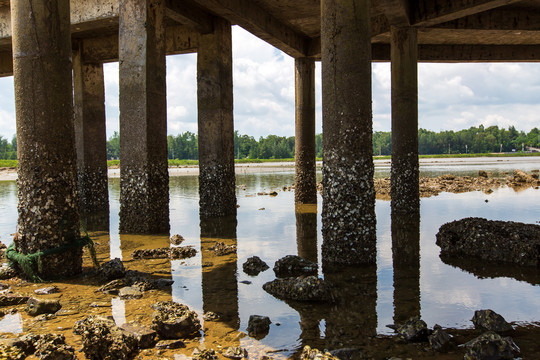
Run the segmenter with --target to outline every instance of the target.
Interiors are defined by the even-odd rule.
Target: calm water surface
[[[439,257],[439,247],[435,245],[435,235],[442,224],[469,216],[534,223],[540,222],[540,190],[529,189],[518,192],[504,187],[489,195],[479,192],[456,194],[443,193],[438,196],[421,200],[421,219],[419,224],[413,219],[395,219],[392,229],[389,201],[376,200],[378,247],[377,267],[350,269],[342,274],[324,273],[321,265],[319,272],[340,291],[341,305],[330,306],[287,303],[277,299],[262,290],[262,284],[275,278],[271,268],[254,278],[242,272],[242,265],[249,256],[257,255],[272,267],[275,261],[288,254],[298,254],[321,262],[320,248],[322,244],[320,210],[323,202],[319,196],[318,212],[313,208],[301,209],[302,213],[295,213],[293,191],[280,191],[275,198],[256,193],[293,185],[294,174],[291,170],[277,173],[263,173],[237,176],[237,185],[246,185],[237,191],[238,203],[237,225],[199,223],[197,177],[191,176],[170,177],[170,206],[171,234],[181,234],[185,239],[184,245],[191,245],[198,249],[198,256],[187,260],[171,262],[173,280],[172,296],[175,301],[187,304],[199,313],[210,310],[223,313],[230,327],[245,331],[250,314],[268,315],[272,321],[270,332],[261,342],[275,349],[284,349],[283,355],[289,355],[306,343],[329,347],[360,334],[371,335],[392,333],[385,325],[417,313],[431,326],[438,323],[444,327],[470,328],[473,310],[491,308],[512,322],[540,324],[540,281],[537,272],[517,272],[518,281],[512,277],[514,269],[497,267],[494,272],[481,273],[473,264],[458,264],[469,271],[443,263]],[[110,228],[110,257],[128,258],[132,247],[156,247],[168,242],[157,237],[131,237],[118,234],[119,179],[110,179],[109,191],[111,205]],[[8,243],[16,225],[16,182],[0,181],[0,241]],[[214,261],[208,250],[217,240],[237,245],[237,255],[230,261],[209,266]],[[425,176],[449,172],[462,175],[477,173],[479,166],[440,165],[422,169]],[[1,331],[21,332],[19,315],[9,315],[0,322]],[[122,300],[114,299],[112,306],[116,322],[125,322],[125,306]],[[506,166],[488,165],[485,170],[500,174],[509,170]],[[405,247],[395,254],[397,261],[394,271],[392,249],[392,242]],[[378,167],[377,176],[388,176],[388,169]],[[539,169],[538,163],[531,163],[524,170]],[[243,338],[241,344],[249,342],[249,338]]]

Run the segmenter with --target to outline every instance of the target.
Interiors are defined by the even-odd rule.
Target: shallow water
[[[470,216],[534,223],[540,222],[540,191],[532,188],[517,192],[509,188],[501,188],[489,195],[479,192],[456,194],[445,193],[421,200],[421,219],[395,219],[392,227],[389,202],[380,200],[376,203],[378,250],[377,266],[348,269],[341,274],[318,272],[340,290],[338,305],[309,305],[283,302],[266,293],[261,286],[275,278],[271,268],[254,278],[242,272],[242,265],[249,256],[257,255],[272,267],[275,261],[288,254],[297,254],[321,262],[321,197],[317,208],[309,207],[295,210],[293,191],[279,191],[277,197],[259,196],[259,192],[293,185],[293,171],[237,175],[237,184],[246,186],[237,190],[238,204],[237,225],[232,221],[221,223],[200,223],[198,213],[197,176],[170,177],[170,204],[171,234],[180,234],[186,239],[182,246],[191,245],[198,250],[197,256],[182,261],[154,260],[143,262],[132,261],[130,255],[135,248],[168,247],[168,237],[118,235],[119,179],[110,179],[110,234],[93,234],[99,244],[101,259],[119,257],[126,261],[126,267],[166,276],[170,273],[175,282],[170,293],[148,294],[148,301],[166,298],[188,305],[199,313],[211,311],[224,315],[221,324],[206,325],[203,342],[241,345],[247,347],[279,350],[273,357],[292,355],[307,344],[322,348],[348,347],[362,344],[364,338],[392,332],[385,326],[413,315],[420,315],[431,328],[435,323],[444,327],[469,328],[474,310],[490,308],[501,314],[510,322],[540,326],[540,277],[535,270],[528,273],[511,268],[497,267],[498,273],[488,271],[480,276],[442,262],[435,241],[435,234],[443,223]],[[0,241],[10,243],[10,234],[16,230],[16,187],[14,182],[0,182]],[[125,301],[100,294],[99,299],[85,300],[109,302],[110,306],[98,311],[112,314],[118,323],[137,318],[148,322],[149,310],[141,310],[142,300]],[[272,321],[269,335],[257,341],[238,333],[245,332],[251,314],[268,315]],[[6,315],[0,322],[0,333],[19,333],[33,328],[36,323],[24,315]],[[219,258],[208,250],[217,240],[237,245],[237,253]],[[474,170],[453,165],[451,169],[430,167],[424,175],[444,173],[467,175]],[[491,165],[486,170],[495,173],[508,171],[506,166]],[[396,264],[394,271],[392,247],[394,241]],[[387,171],[378,169],[378,176],[388,176]],[[459,265],[472,271],[475,266]],[[508,276],[515,273],[519,280]]]

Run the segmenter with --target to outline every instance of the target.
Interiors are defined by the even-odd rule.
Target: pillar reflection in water
[[[364,345],[377,334],[377,315],[376,311],[377,299],[377,265],[366,265],[335,268],[323,267],[325,280],[334,289],[335,302],[326,314],[326,348],[331,350],[343,348],[353,348]]]
[[[317,235],[317,204],[297,204],[295,207],[297,248],[298,256],[310,261],[318,263]],[[299,313],[300,319],[300,327],[301,331],[300,338],[302,342],[302,348],[306,345],[314,346],[321,341],[319,324],[324,312],[315,310],[311,305],[296,304],[291,306]]]
[[[421,311],[420,304],[420,217],[419,212],[405,213],[400,213],[392,212],[392,245],[393,265],[394,287],[394,323],[399,324],[404,322],[409,318],[415,316],[420,316]]]
[[[238,288],[236,273],[237,269],[237,239],[236,235],[237,221],[236,216],[228,216],[219,218],[201,219],[200,225],[201,239],[202,283],[203,309],[205,313],[211,311],[221,316],[217,322],[213,322],[211,326],[205,324],[205,338],[218,340],[232,331],[239,329]],[[225,255],[220,255],[212,249],[219,243],[223,243],[227,247],[235,246],[231,252]]]

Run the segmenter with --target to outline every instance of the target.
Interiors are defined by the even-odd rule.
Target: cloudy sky
[[[506,127],[513,125],[518,129],[528,131],[532,128],[540,126],[540,64],[512,63],[494,64],[419,64],[419,126],[431,130],[458,130],[480,125]],[[238,27],[233,27],[233,43],[235,128],[242,133],[257,137],[272,134],[287,136],[294,135],[294,60],[285,54]],[[168,131],[171,135],[187,131],[197,132],[196,109],[196,54],[171,56],[167,57]],[[390,63],[375,63],[373,67],[373,130],[390,131]],[[119,128],[118,112],[118,63],[105,64],[107,127],[108,138]],[[13,85],[13,77],[0,78],[0,135],[10,139],[15,133],[15,119]],[[320,64],[317,65],[317,132],[321,132],[321,95]]]

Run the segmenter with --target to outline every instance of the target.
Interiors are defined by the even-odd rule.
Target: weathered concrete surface
[[[11,2],[12,9],[15,98],[17,121],[18,159],[18,190],[19,204],[18,235],[14,241],[17,251],[26,254],[61,246],[80,239],[75,144],[73,123],[71,41],[69,25],[69,0],[26,1],[15,0]],[[37,272],[43,278],[75,275],[81,271],[82,248],[72,248],[61,254],[41,257],[41,265]]]
[[[84,44],[80,42],[78,51],[74,53],[73,70],[75,125],[75,135],[77,155],[78,181],[81,217],[89,230],[95,230],[99,229],[108,230],[109,209],[107,167],[106,130],[105,97],[103,63],[83,63]]]
[[[119,51],[120,63],[119,67],[120,87],[120,134],[121,168],[120,225],[120,233],[169,233],[169,197],[167,153],[166,94],[164,3],[158,0],[148,0],[136,2],[125,0],[120,0]]]
[[[409,318],[414,317],[420,318],[421,314],[420,297],[420,215],[418,212],[404,213],[393,212],[391,217],[392,253],[394,295],[394,324],[401,324],[406,322]]]
[[[419,196],[419,171],[418,148],[418,107],[417,42],[417,29],[410,27],[401,28],[391,27],[391,66],[392,86],[391,91],[392,107],[392,152],[391,175],[391,205],[392,213],[398,212],[403,213],[419,212],[420,201]]]
[[[503,221],[492,221],[480,218],[466,218],[444,224],[437,234],[437,245],[441,247],[441,256],[467,257],[474,257],[491,262],[505,262],[517,264],[524,266],[540,266],[540,225]]]
[[[214,24],[214,32],[209,34],[201,35],[199,45],[197,60],[197,81],[199,164],[200,171],[199,180],[200,209],[199,214],[202,219],[236,214],[236,203],[234,161],[233,87],[232,72],[232,53],[231,24],[224,20],[215,19]]]
[[[316,179],[315,138],[315,60],[308,58],[297,58],[295,61],[295,172],[295,203],[312,204],[317,204]]]
[[[323,239],[322,250],[323,262],[349,264],[376,263],[376,238],[375,193],[373,184],[372,135],[371,68],[370,22],[369,17],[370,1],[322,0],[321,5],[322,12],[321,23],[322,59],[323,133],[324,162],[323,167],[323,194],[322,225]]]

